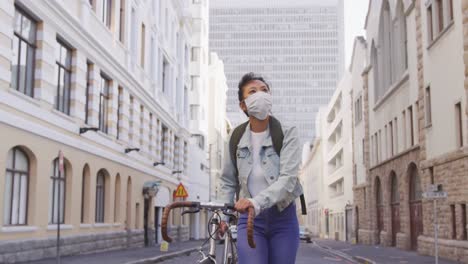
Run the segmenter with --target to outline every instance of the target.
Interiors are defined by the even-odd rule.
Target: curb
[[[314,241],[314,245],[330,254],[347,260],[351,262],[357,263],[361,263],[361,262],[353,257],[341,251],[332,249],[332,248],[325,246],[323,246]],[[368,264],[370,264],[369,262]]]
[[[178,257],[184,255],[189,255],[194,252],[199,250],[201,248],[199,247],[193,247],[195,248],[191,248],[179,251],[172,253],[162,255],[155,257],[138,260],[125,263],[126,264],[142,264],[159,263],[165,260],[166,260]]]
[[[374,261],[361,256],[354,256],[353,258],[357,261],[362,264],[376,264],[378,263]]]

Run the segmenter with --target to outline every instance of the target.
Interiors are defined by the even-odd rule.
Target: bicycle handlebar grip
[[[173,241],[171,237],[168,236],[167,224],[169,216],[170,211],[175,208],[186,207],[193,207],[197,205],[197,203],[195,202],[174,202],[174,203],[167,205],[164,210],[162,218],[161,229],[162,236],[164,240],[170,243]]]
[[[256,245],[254,239],[254,218],[255,212],[253,207],[249,207],[248,210],[247,230],[247,235],[248,243],[251,248],[256,248]]]

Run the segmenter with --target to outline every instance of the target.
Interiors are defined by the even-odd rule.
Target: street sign
[[[442,199],[447,198],[448,195],[447,192],[441,191],[438,191],[434,192],[427,192],[423,193],[423,198],[428,199]]]
[[[177,188],[174,196],[177,198],[184,198],[188,197],[188,194],[185,188],[182,184],[183,183],[180,183]]]

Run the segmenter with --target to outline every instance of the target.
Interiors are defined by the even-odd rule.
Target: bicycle
[[[163,214],[161,228],[162,236],[164,240],[170,243],[174,240],[168,236],[167,229],[167,223],[170,211],[176,208],[190,208],[182,212],[182,215],[189,213],[197,213],[202,209],[214,212],[213,215],[210,219],[208,228],[209,238],[201,245],[199,252],[202,256],[200,260],[196,263],[203,264],[216,264],[216,237],[213,235],[217,235],[220,225],[220,212],[229,217],[228,227],[224,237],[224,247],[222,261],[223,264],[233,264],[237,263],[237,254],[235,245],[232,240],[231,227],[237,218],[235,214],[235,209],[233,204],[210,203],[205,203],[190,201],[181,201],[179,202],[175,202],[166,206]],[[254,208],[248,208],[247,235],[248,245],[252,248],[256,247],[253,237],[254,231],[253,229],[254,225]],[[203,251],[203,247],[209,240],[209,251],[207,256]]]

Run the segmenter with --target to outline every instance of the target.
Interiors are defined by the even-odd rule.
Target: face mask
[[[253,116],[259,120],[264,120],[267,118],[271,111],[272,107],[272,95],[266,92],[257,92],[245,98],[245,103],[247,107],[247,111],[249,115],[249,116]]]

